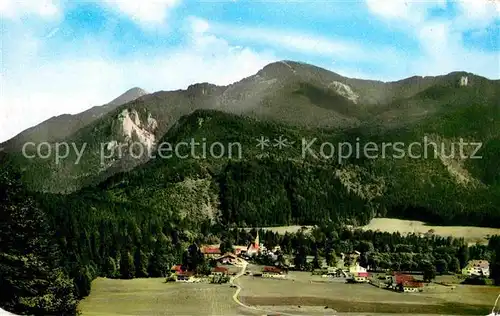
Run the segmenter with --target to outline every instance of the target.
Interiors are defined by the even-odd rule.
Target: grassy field
[[[249,276],[242,276],[235,282],[243,287],[239,297],[241,303],[265,310],[294,315],[350,315],[380,315],[389,314],[393,316],[402,315],[485,315],[489,313],[496,297],[500,292],[499,287],[456,285],[449,287],[432,283],[423,293],[400,293],[378,288],[368,284],[347,284],[311,275],[307,272],[295,272],[291,271],[286,280],[275,280]],[[91,295],[82,301],[79,307],[83,316],[142,315],[154,316],[159,315],[261,315],[265,313],[240,306],[231,299],[236,290],[228,285],[173,283],[164,283],[164,279],[147,279],[117,280],[98,278],[93,283]],[[259,271],[262,267],[251,265],[249,271]]]
[[[487,243],[486,236],[496,235],[500,235],[500,229],[492,228],[475,227],[453,226],[437,226],[427,225],[426,223],[418,221],[403,220],[387,218],[375,218],[367,225],[360,228],[367,230],[381,231],[393,233],[394,232],[399,232],[403,234],[408,233],[428,233],[430,230],[434,235],[447,236],[451,236],[457,238],[464,238],[469,243],[474,243],[478,242],[483,244]]]
[[[453,288],[437,285],[432,286],[424,293],[400,293],[378,288],[368,284],[348,284],[321,280],[320,276],[311,278],[310,273],[290,272],[288,280],[275,280],[245,276],[237,280],[243,289],[240,295],[240,300],[246,304],[270,310],[292,313],[329,315],[347,313],[370,313],[411,314],[470,315],[485,315],[489,313],[496,297],[500,292],[500,288],[482,286],[478,287],[458,285]]]
[[[369,224],[359,228],[366,230],[381,231],[390,233],[399,232],[403,234],[412,233],[420,233],[424,234],[431,231],[433,234],[447,237],[450,236],[457,238],[463,238],[470,244],[480,243],[483,244],[487,244],[487,237],[493,235],[500,235],[500,229],[494,228],[458,226],[439,226],[427,225],[426,223],[418,221],[404,220],[388,218],[374,218]],[[263,230],[269,230],[281,234],[298,232],[303,227],[308,228],[304,231],[308,231],[314,226],[281,226],[279,227],[262,227]],[[251,228],[244,228],[250,232]]]
[[[181,316],[188,315],[256,315],[243,309],[232,300],[234,289],[228,285],[173,283],[165,283],[163,278],[120,280],[98,278],[93,283],[91,294],[80,303],[79,308],[83,316],[96,316],[133,315],[148,316],[171,315]]]

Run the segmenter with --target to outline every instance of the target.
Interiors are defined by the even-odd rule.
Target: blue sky
[[[189,84],[206,81],[218,84],[228,84],[253,74],[269,62],[286,59],[310,62],[346,76],[387,81],[396,80],[415,75],[439,75],[458,70],[468,71],[494,79],[500,79],[500,3],[492,0],[466,0],[462,1],[430,0],[410,1],[394,0],[280,1],[230,0],[224,1],[144,0],[59,1],[55,0],[2,0],[0,4],[1,36],[0,101],[3,114],[0,118],[0,141],[10,138],[23,130],[55,115],[80,112],[92,106],[106,103],[131,87],[138,86],[150,92],[186,88]]]

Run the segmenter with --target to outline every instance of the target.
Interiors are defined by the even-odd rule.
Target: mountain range
[[[150,94],[139,88],[132,89],[104,106],[94,107],[77,115],[63,115],[52,118],[23,132],[0,146],[16,158],[22,167],[26,184],[35,191],[61,192],[71,192],[88,185],[93,185],[119,172],[130,170],[148,160],[147,153],[139,158],[127,155],[129,145],[138,140],[149,152],[154,152],[157,145],[167,132],[178,123],[180,118],[199,110],[214,110],[306,130],[326,129],[336,133],[346,134],[355,129],[370,130],[378,135],[398,133],[400,129],[407,130],[444,115],[451,115],[456,111],[465,111],[479,105],[490,105],[484,113],[497,110],[500,97],[500,81],[488,79],[468,73],[457,72],[435,77],[421,77],[417,76],[394,82],[385,82],[347,78],[327,70],[312,65],[290,61],[279,61],[266,66],[254,75],[227,86],[218,86],[208,83],[193,84],[185,90],[169,91],[160,91]],[[21,146],[29,141],[39,143],[45,141],[75,143],[79,149],[86,143],[84,155],[75,165],[78,158],[73,151],[61,163],[55,164],[53,157],[46,159],[25,159],[20,153]],[[121,148],[126,153],[118,157],[111,157],[102,163],[100,154],[103,148]],[[467,85],[460,81],[467,77]],[[488,122],[498,118],[489,116]],[[446,125],[446,121],[439,121],[439,125]],[[489,138],[496,137],[496,130]]]

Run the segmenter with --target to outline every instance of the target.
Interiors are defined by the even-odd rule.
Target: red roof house
[[[263,272],[274,273],[280,273],[283,271],[279,268],[274,266],[266,266],[263,268]]]
[[[424,286],[423,282],[415,279],[412,275],[401,274],[399,273],[394,273],[393,276],[393,280],[392,285],[393,289],[402,291],[403,292],[416,292],[422,290]]]
[[[222,274],[227,275],[228,273],[228,269],[224,267],[220,267],[219,266],[212,268],[212,274]]]
[[[265,266],[262,271],[262,276],[264,277],[281,278],[285,278],[286,276],[286,271],[283,270],[278,267],[272,266]]]
[[[203,246],[202,248],[201,246],[201,251],[204,256],[211,258],[219,257],[221,255],[221,251],[219,246]]]
[[[397,273],[395,272],[393,275],[393,279],[395,284],[397,285],[402,284],[406,282],[410,282],[415,281],[414,277],[410,275],[403,274]]]
[[[183,266],[179,264],[177,265],[173,265],[171,268],[171,272],[175,273],[180,272],[184,271],[183,270],[182,267]]]

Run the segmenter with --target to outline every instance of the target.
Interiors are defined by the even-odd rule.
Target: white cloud
[[[421,1],[409,0],[366,0],[367,8],[373,13],[385,19],[396,21],[404,21],[407,23],[413,24],[421,22],[426,18],[428,9],[435,7],[442,7],[446,5],[446,0],[425,0]]]
[[[0,16],[4,18],[15,19],[28,15],[37,15],[43,18],[52,18],[58,16],[60,12],[58,1],[52,0],[2,0],[0,3]]]
[[[291,51],[317,55],[342,56],[346,54],[355,54],[361,51],[360,47],[356,44],[341,40],[335,40],[311,34],[305,34],[301,33],[259,28],[237,27],[229,25],[222,25],[214,24],[209,28],[213,33],[234,39],[238,39],[246,41],[256,42],[260,44],[270,45]]]
[[[430,10],[439,7],[443,8],[446,4],[446,0],[422,1],[416,1],[408,2],[400,0],[366,0],[366,4],[371,13],[407,33],[410,38],[414,38],[420,45],[421,53],[415,58],[406,60],[408,70],[414,74],[423,75],[439,75],[459,70],[468,71],[492,78],[498,78],[499,70],[497,66],[500,62],[499,52],[487,52],[477,49],[465,47],[462,36],[464,31],[483,29],[500,17],[499,13],[500,5],[488,0],[460,0],[453,2],[457,7],[458,13],[454,16],[450,16],[445,19],[436,19],[428,15]]]
[[[200,33],[204,33],[208,31],[210,27],[209,23],[205,20],[197,17],[195,17],[191,16],[193,17],[188,17],[187,20],[190,25],[190,29],[196,34]]]
[[[460,13],[455,20],[456,26],[457,28],[465,30],[472,29],[478,29],[486,27],[496,19],[500,19],[500,1],[486,0],[481,1],[475,0],[458,0],[456,4]]]
[[[405,74],[397,67],[400,67],[405,58],[405,53],[398,52],[395,48],[371,43],[356,42],[340,38],[333,38],[297,31],[252,27],[237,26],[228,24],[214,23],[207,24],[206,21],[195,18],[191,18],[193,24],[200,25],[197,29],[203,29],[206,34],[214,34],[221,37],[243,45],[255,45],[268,47],[282,56],[290,56],[291,53],[297,58],[301,60],[327,59],[331,62],[344,62],[356,64],[372,65],[377,65],[384,73],[377,73],[385,78],[392,72],[394,78]]]
[[[0,73],[0,84],[2,91],[0,98],[3,113],[0,117],[0,141],[7,140],[23,130],[51,117],[65,113],[76,113],[86,110],[92,106],[106,103],[133,86],[138,86],[148,91],[171,90],[180,89],[197,82],[209,82],[221,85],[232,83],[252,74],[276,59],[271,53],[254,51],[248,48],[235,47],[222,39],[209,34],[193,33],[189,42],[183,47],[150,55],[139,54],[119,59],[105,57],[106,43],[88,42],[89,49],[81,49],[72,56],[49,60],[37,58],[26,58],[26,51],[33,53],[30,47],[18,47],[18,51],[9,51],[9,61],[15,63],[15,55],[21,56],[16,65],[7,69],[4,73]],[[94,53],[90,53],[96,45],[102,47]]]
[[[269,47],[276,51],[284,53],[288,52],[302,54],[304,57],[309,56],[328,58],[338,61],[351,61],[389,64],[393,64],[402,58],[393,48],[370,44],[365,45],[361,43],[338,38],[331,38],[302,32],[251,27],[244,27],[224,24],[212,23],[205,30],[205,32],[219,36],[235,42],[240,42],[244,44],[264,46]]]
[[[104,2],[111,8],[131,17],[136,22],[144,26],[162,24],[164,23],[168,15],[168,11],[178,4],[180,0],[104,0]]]
[[[496,78],[500,75],[499,70],[500,58],[497,52],[489,52],[465,47],[462,40],[461,32],[453,29],[451,23],[435,22],[428,22],[420,28],[417,37],[420,41],[420,43],[423,53],[420,57],[410,62],[413,70],[423,75],[440,75],[454,71],[466,71],[482,75],[491,78]]]

